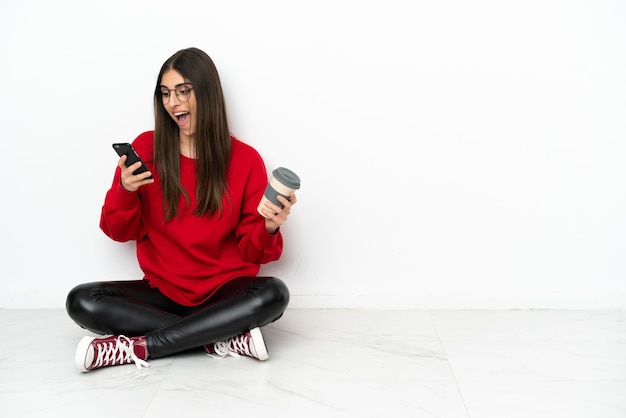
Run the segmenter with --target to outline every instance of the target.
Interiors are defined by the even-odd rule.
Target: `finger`
[[[148,171],[141,173],[136,176],[137,178],[138,179],[143,181],[144,180],[153,180],[151,179],[147,179],[153,174],[149,171]]]
[[[282,196],[278,194],[277,199],[282,205],[282,209],[291,207],[290,206],[290,204],[288,200]],[[276,205],[276,207],[280,207],[281,206]]]
[[[295,204],[295,195],[291,195],[289,199],[285,198],[284,197],[279,195],[277,198],[282,205],[283,205],[283,209],[288,213],[290,212],[290,209],[293,204]]]
[[[278,216],[278,215],[270,211],[265,208],[262,209],[265,217],[265,225],[268,231],[273,231],[282,226],[283,222]]]
[[[278,215],[283,209],[277,205],[274,204],[268,201],[266,201],[263,208],[264,211],[273,218],[273,217]]]
[[[142,166],[142,165],[141,161],[140,161],[135,162],[135,163],[128,167],[128,170],[131,172],[129,173],[133,173]]]
[[[118,166],[121,168],[125,168],[125,161],[127,160],[127,156],[126,155],[122,155],[118,161]]]
[[[144,185],[152,184],[155,180],[152,178],[143,178],[147,174],[145,173],[135,176],[131,176],[125,180],[123,176],[121,180],[122,185],[126,190],[134,192]]]

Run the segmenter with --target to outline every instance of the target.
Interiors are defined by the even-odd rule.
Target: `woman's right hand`
[[[121,170],[121,184],[127,191],[132,192],[138,191],[139,187],[155,182],[153,178],[148,178],[153,174],[149,171],[136,175],[132,175],[142,164],[141,160],[126,168],[125,162],[128,156],[124,155],[118,160],[118,165]]]

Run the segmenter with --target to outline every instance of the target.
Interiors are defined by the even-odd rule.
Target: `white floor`
[[[200,352],[151,361],[151,368],[139,371],[132,365],[110,367],[82,374],[73,368],[74,347],[84,332],[72,323],[63,310],[0,310],[0,417],[226,417],[451,417],[476,418],[552,417],[626,418],[626,311],[376,311],[354,310],[288,310],[280,321],[262,329],[272,358],[265,363],[246,358],[213,359]]]

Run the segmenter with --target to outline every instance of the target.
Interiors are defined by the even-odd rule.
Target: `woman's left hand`
[[[266,202],[262,210],[266,217],[265,220],[265,226],[267,231],[272,234],[276,232],[280,226],[284,224],[290,213],[291,207],[297,203],[297,200],[294,192],[291,192],[288,200],[279,195],[277,198],[283,205],[283,209],[270,202]]]

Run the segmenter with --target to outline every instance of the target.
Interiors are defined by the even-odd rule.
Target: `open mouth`
[[[180,125],[182,125],[186,124],[189,119],[189,112],[175,112],[174,115]]]

